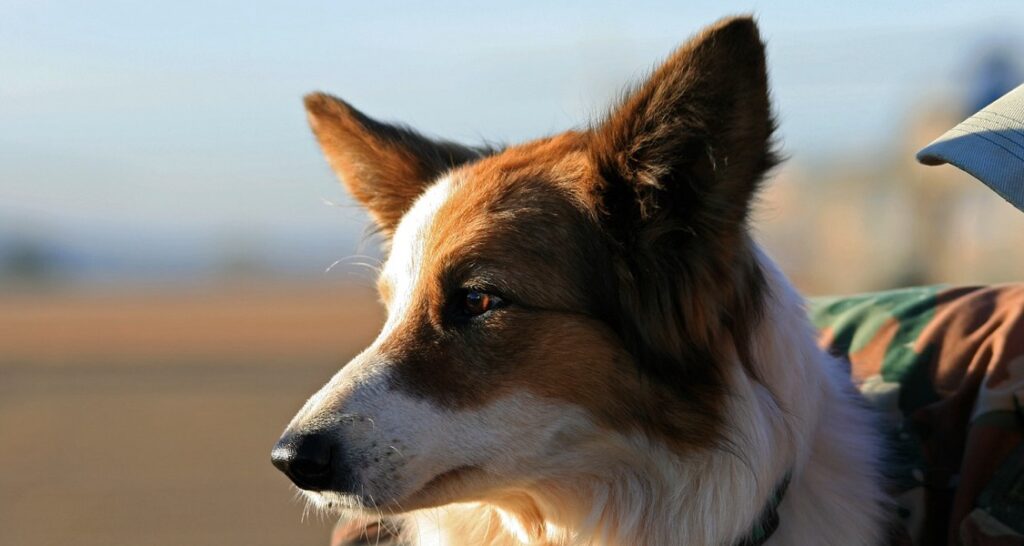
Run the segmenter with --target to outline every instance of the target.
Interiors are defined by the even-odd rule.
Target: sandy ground
[[[270,448],[299,405],[372,337],[380,324],[381,313],[370,290],[341,286],[209,288],[163,293],[138,290],[107,294],[0,296],[0,545],[326,545],[330,523],[311,517],[302,522],[303,506],[288,483],[269,463]]]

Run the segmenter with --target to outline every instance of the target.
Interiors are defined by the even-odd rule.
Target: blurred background
[[[330,523],[304,513],[287,481],[269,465],[269,449],[300,404],[374,335],[382,319],[371,287],[378,242],[365,236],[368,219],[340,190],[307,129],[300,97],[317,88],[339,94],[372,116],[405,122],[428,133],[469,142],[514,142],[579,126],[599,116],[627,82],[637,79],[691,34],[724,15],[751,11],[758,16],[767,45],[781,142],[788,161],[777,171],[757,210],[757,236],[801,289],[811,294],[856,292],[921,283],[985,283],[1024,280],[1024,216],[989,190],[951,167],[919,167],[913,152],[1024,79],[1024,5],[1018,0],[822,3],[781,0],[770,2],[519,2],[488,6],[481,3],[183,2],[179,3],[0,1],[0,545],[325,544]]]

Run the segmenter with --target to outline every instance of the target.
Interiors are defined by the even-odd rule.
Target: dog
[[[309,121],[326,158],[352,196],[366,208],[389,247],[377,286],[388,316],[378,337],[304,404],[272,451],[272,460],[315,506],[332,513],[376,516],[387,513],[400,543],[459,545],[878,545],[885,540],[890,507],[879,470],[882,442],[871,415],[840,362],[819,349],[801,297],[749,234],[748,218],[762,182],[778,161],[763,44],[754,19],[739,17],[720,21],[690,40],[622,98],[604,119],[585,128],[502,149],[476,148],[428,138],[410,129],[374,120],[341,100],[319,92],[305,97]]]

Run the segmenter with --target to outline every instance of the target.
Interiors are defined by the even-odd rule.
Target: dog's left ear
[[[674,225],[703,237],[713,237],[742,225],[762,176],[776,161],[769,146],[774,123],[770,112],[764,50],[755,21],[747,16],[720,21],[676,51],[643,83],[629,94],[604,122],[591,132],[591,151],[606,183],[601,200],[612,221],[629,234],[656,221],[670,219]],[[663,224],[659,230],[672,228]]]

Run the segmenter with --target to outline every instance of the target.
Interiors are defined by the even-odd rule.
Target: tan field
[[[301,286],[212,287],[158,293],[142,290],[104,294],[10,295],[0,298],[0,483],[0,545],[326,545],[330,524],[312,515],[302,521],[303,506],[286,479],[269,464],[269,449],[301,403],[374,335],[382,315],[370,290],[342,285]]]

